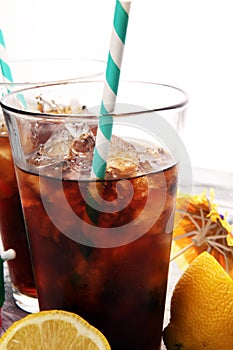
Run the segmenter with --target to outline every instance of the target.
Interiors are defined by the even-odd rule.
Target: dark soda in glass
[[[13,288],[15,293],[21,293],[31,297],[36,297],[36,293],[28,243],[24,222],[22,210],[15,173],[12,159],[11,150],[8,137],[5,130],[0,135],[0,162],[1,166],[0,173],[0,225],[1,237],[4,249],[6,250],[11,248],[15,250],[16,254],[16,258],[12,260],[8,261],[9,272]]]
[[[97,184],[101,197],[105,200],[106,208],[99,211],[95,210],[91,212],[84,199],[96,185],[94,181],[80,181],[72,180],[72,171],[63,171],[63,179],[56,178],[56,172],[49,170],[47,174],[33,174],[17,167],[17,173],[33,258],[34,269],[40,307],[41,310],[54,309],[62,309],[74,312],[82,316],[101,331],[107,338],[113,350],[129,350],[133,349],[160,350],[160,345],[163,320],[172,233],[168,223],[173,214],[176,193],[177,177],[177,169],[175,164],[160,171],[134,177],[117,179],[107,179]],[[101,247],[102,236],[98,232],[98,228],[105,228],[111,237],[111,228],[126,225],[139,216],[142,233],[140,237],[128,243],[113,247]],[[134,190],[131,201],[121,211],[116,207],[114,212],[108,214],[107,207],[117,196],[121,196],[123,201],[127,199],[129,187]],[[83,223],[79,227],[66,217],[64,195],[68,204]],[[86,223],[96,226],[96,236],[99,240],[99,247],[92,246],[92,234],[88,230]],[[55,225],[49,216],[45,207],[59,218],[59,223]],[[144,224],[150,217],[154,217],[154,224],[145,232]],[[85,236],[90,245],[79,243],[81,236]],[[128,235],[134,237],[134,230],[129,224]],[[74,240],[63,233],[68,231],[72,232]],[[143,211],[147,202],[147,211]]]

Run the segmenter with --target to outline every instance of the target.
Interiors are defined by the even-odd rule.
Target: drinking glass
[[[104,81],[87,81],[59,83],[22,90],[4,97],[1,102],[8,128],[32,258],[40,310],[59,309],[71,311],[80,315],[106,335],[112,350],[160,349],[164,312],[177,187],[187,186],[191,180],[191,167],[185,147],[176,130],[183,118],[187,104],[187,97],[184,91],[168,85],[142,82],[120,82],[116,104],[110,115],[99,115]],[[100,120],[105,129],[113,131],[111,138],[104,146],[108,156],[104,178],[94,178],[92,169],[94,149],[100,150],[101,146],[96,141],[96,136],[100,129]]]

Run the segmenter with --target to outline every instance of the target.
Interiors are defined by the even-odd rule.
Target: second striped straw
[[[106,77],[100,111],[98,132],[97,132],[92,169],[92,175],[99,179],[104,178],[105,174],[109,149],[112,133],[112,128],[113,120],[111,114],[114,109],[117,95],[121,69],[121,65],[123,56],[130,9],[131,5],[131,0],[120,1],[116,0],[113,28],[106,70]]]
[[[4,83],[13,83],[13,79],[10,67],[8,63],[8,62],[5,43],[3,35],[1,28],[0,29],[0,66],[2,75],[2,79]]]

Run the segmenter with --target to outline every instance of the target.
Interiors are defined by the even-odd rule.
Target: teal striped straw
[[[100,108],[99,125],[97,134],[92,167],[92,176],[100,179],[105,177],[106,168],[109,149],[112,133],[113,119],[111,115],[114,109],[117,95],[121,69],[121,65],[122,61],[128,23],[131,0],[120,1],[116,0],[113,27],[107,64],[106,72],[106,76],[101,106]]]
[[[0,27],[0,66],[2,79],[2,83],[4,83],[7,87],[6,89],[8,93],[10,93],[14,83],[12,74],[10,66],[8,62],[6,46],[5,43],[2,31]],[[17,93],[18,100],[22,103],[25,108],[26,106],[26,102],[23,95],[19,93],[18,95]],[[3,92],[2,95],[4,95]]]
[[[9,65],[8,62],[6,50],[6,47],[2,31],[0,28],[0,62],[1,70],[2,74],[3,82],[8,83],[13,83],[13,80],[11,70]]]

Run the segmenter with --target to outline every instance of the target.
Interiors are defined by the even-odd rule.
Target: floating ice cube
[[[113,135],[111,141],[108,157],[107,164],[107,173],[113,177],[117,178],[127,176],[132,176],[137,174],[139,164],[138,151],[134,146],[123,139],[117,136]]]
[[[140,162],[140,167],[141,171],[146,172],[153,170],[157,171],[163,169],[165,165],[168,166],[172,164],[173,162],[171,155],[163,148],[155,145],[152,149],[152,147],[148,147],[143,150],[139,152]]]
[[[124,157],[133,160],[137,162],[138,160],[138,154],[137,150],[134,145],[133,145],[122,138],[119,137],[115,135],[112,135],[112,136],[109,153],[109,159],[119,157]]]
[[[42,154],[50,158],[62,158],[67,155],[71,146],[73,141],[73,137],[67,129],[62,125],[60,125],[43,146],[42,145],[41,152]]]
[[[71,121],[71,119],[65,124],[58,124],[49,137],[44,143],[41,143],[39,149],[37,149],[32,158],[28,162],[36,166],[46,167],[53,165],[54,169],[62,169],[67,172],[72,170],[77,173],[83,171],[87,172],[91,164],[95,142],[94,136],[92,132],[85,123],[76,123]]]
[[[81,104],[77,98],[74,98],[70,100],[66,99],[62,96],[53,97],[49,98],[49,93],[46,94],[46,98],[41,94],[37,96],[36,96],[35,100],[30,101],[30,107],[34,110],[40,111],[42,113],[66,114],[77,114],[82,113],[84,109],[85,111],[85,106]]]
[[[73,113],[79,113],[85,109],[86,107],[80,103],[78,99],[74,98],[70,100],[70,104],[72,112]]]
[[[74,138],[79,138],[80,136],[81,135],[87,133],[89,129],[86,123],[81,123],[83,122],[77,123],[79,122],[74,122],[70,121],[65,124],[65,128],[69,131],[70,135]]]
[[[79,137],[79,138],[74,141],[72,146],[70,150],[72,155],[78,156],[82,158],[84,157],[87,158],[87,157],[90,158],[90,154],[92,156],[95,144],[95,140],[93,134],[89,132],[90,133],[86,132],[87,133],[82,133]]]
[[[174,161],[169,153],[163,148],[155,145],[148,147],[138,143],[132,144],[121,138],[113,135],[111,141],[107,164],[107,175],[116,178],[135,176],[151,172],[152,171],[159,171],[168,166],[175,162]]]

